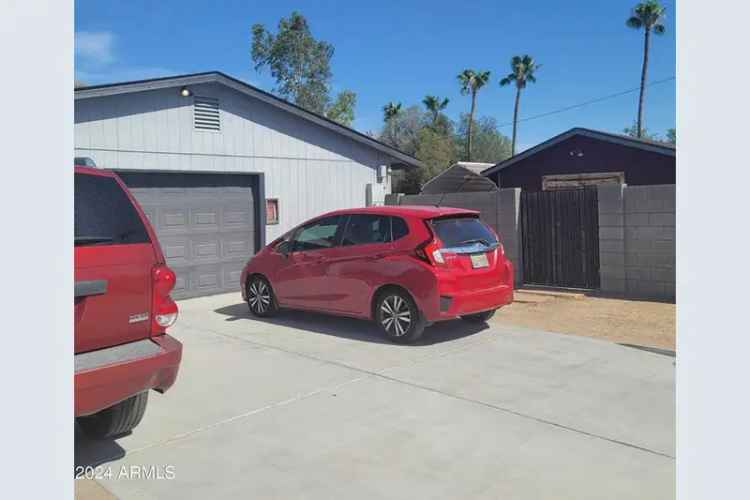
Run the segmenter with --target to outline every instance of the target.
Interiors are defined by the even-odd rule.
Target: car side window
[[[330,248],[335,246],[339,225],[342,220],[342,216],[332,216],[318,220],[299,229],[296,234],[293,241],[293,251],[303,251],[316,250]]]
[[[363,244],[380,243],[391,242],[391,235],[390,218],[386,216],[371,214],[353,214],[350,218],[343,235],[342,242],[342,246],[347,246]]]
[[[409,234],[407,223],[402,218],[398,217],[391,217],[392,229],[392,237],[393,241],[397,240]]]

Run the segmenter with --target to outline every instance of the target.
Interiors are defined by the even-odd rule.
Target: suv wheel
[[[490,310],[479,313],[470,315],[462,316],[461,317],[463,320],[476,323],[480,323],[489,321],[495,314],[496,310]]]
[[[78,417],[77,422],[85,434],[94,439],[103,439],[112,437],[129,432],[139,424],[145,412],[148,399],[148,392],[143,392],[129,398],[106,409],[89,416]]]
[[[268,317],[274,315],[278,309],[277,303],[270,285],[266,279],[260,276],[254,276],[247,282],[247,300],[249,308],[252,314],[258,317]]]
[[[381,294],[376,304],[375,318],[380,328],[389,340],[398,343],[410,343],[416,341],[423,333],[425,326],[425,321],[413,300],[407,293],[393,288]]]

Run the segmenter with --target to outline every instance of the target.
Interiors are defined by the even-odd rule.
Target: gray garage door
[[[119,172],[121,177],[142,206],[155,229],[168,264],[177,273],[177,284],[172,294],[173,298],[185,298],[239,290],[240,271],[248,258],[254,254],[259,242],[256,232],[257,225],[257,176],[225,174],[149,173]]]

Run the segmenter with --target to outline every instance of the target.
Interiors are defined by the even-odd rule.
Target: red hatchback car
[[[330,212],[305,223],[269,244],[246,264],[241,276],[242,294],[253,314],[260,317],[273,315],[280,307],[318,311],[376,321],[386,337],[395,342],[408,343],[420,337],[425,327],[433,322],[460,317],[469,321],[486,321],[502,306],[513,301],[513,268],[496,233],[480,219],[478,212],[458,208],[422,206],[381,206]]]
[[[75,418],[84,432],[93,438],[106,438],[127,432],[137,426],[144,414],[149,390],[164,392],[173,385],[177,375],[182,353],[182,344],[165,332],[177,319],[178,308],[169,295],[175,283],[175,273],[165,265],[165,259],[154,231],[136,201],[116,174],[110,171],[85,167],[75,167],[74,219],[75,241],[74,345],[75,357]]]

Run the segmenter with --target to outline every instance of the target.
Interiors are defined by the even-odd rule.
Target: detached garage
[[[303,109],[219,72],[197,74],[80,88],[75,93],[75,157],[90,157],[99,167],[115,169],[140,202],[155,229],[170,266],[179,276],[173,297],[182,298],[239,290],[240,272],[245,261],[262,246],[308,218],[330,210],[382,203],[390,190],[391,170],[421,167],[416,159],[361,133]]]

